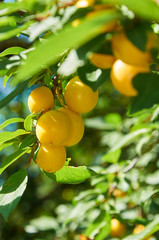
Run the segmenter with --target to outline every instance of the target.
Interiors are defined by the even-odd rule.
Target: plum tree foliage
[[[2,84],[0,84],[0,132],[0,212],[4,219],[10,221],[17,210],[15,208],[27,187],[19,206],[25,206],[25,196],[27,191],[35,196],[31,198],[31,202],[38,198],[37,203],[32,205],[37,209],[36,214],[22,223],[25,233],[40,234],[35,239],[91,240],[107,240],[111,239],[136,240],[159,240],[159,217],[158,212],[159,204],[158,197],[159,181],[158,177],[159,167],[159,145],[158,140],[159,118],[159,3],[155,0],[77,0],[46,0],[17,0],[9,2],[0,0],[0,75]],[[40,207],[45,207],[46,216],[36,217]],[[8,230],[1,235],[3,240],[9,239]],[[21,231],[17,232],[16,239],[21,239]],[[33,182],[34,191],[29,184],[28,179]],[[40,204],[43,198],[48,200],[44,205]],[[24,207],[22,217],[28,210]],[[34,190],[40,186],[40,190]],[[19,216],[17,212],[15,219]]]

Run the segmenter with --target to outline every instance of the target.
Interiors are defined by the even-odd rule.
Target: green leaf
[[[1,33],[0,34],[0,41],[3,41],[8,39],[14,36],[27,29],[33,22],[34,21],[30,21],[25,23],[21,26],[16,27],[11,30]]]
[[[133,82],[134,87],[137,89],[138,93],[138,95],[132,99],[129,109],[129,114],[133,114],[144,109],[150,108],[151,107],[155,104],[159,103],[159,75],[157,74],[149,73],[147,74],[139,74],[134,77]]]
[[[15,67],[11,67],[6,73],[4,77],[4,87],[5,87],[8,81],[12,75],[16,72],[17,66],[13,66]]]
[[[52,35],[46,39],[47,41],[37,45],[35,50],[30,53],[25,63],[20,67],[17,75],[14,80],[14,85],[29,78],[34,75],[39,71],[43,69],[52,64],[56,63],[59,59],[61,54],[65,52],[68,48],[76,48],[80,46],[93,38],[98,35],[101,31],[102,26],[111,21],[116,19],[120,16],[117,12],[107,10],[89,19],[84,20],[80,25],[75,28],[71,25],[67,25],[63,30],[56,35]]]
[[[38,138],[34,135],[30,135],[28,136],[23,140],[19,146],[20,149],[24,149],[25,148],[33,145],[37,139]]]
[[[153,21],[159,21],[159,9],[158,4],[151,0],[139,0],[141,1],[135,0],[104,0],[104,2],[108,3],[108,2],[113,4],[117,4],[121,6],[124,5],[128,7],[131,10],[138,16],[146,20]]]
[[[26,49],[19,47],[11,47],[6,49],[0,53],[0,57],[3,57],[8,55],[12,55],[16,54],[16,55],[22,52],[22,51],[26,50]]]
[[[114,151],[111,151],[106,154],[103,156],[102,157],[102,161],[110,163],[117,163],[120,157],[121,153],[121,149],[120,148]]]
[[[133,235],[131,235],[127,237],[123,238],[123,240],[143,240],[147,237],[151,235],[159,230],[159,218],[157,217],[156,219],[146,226],[146,227],[141,233]]]
[[[79,68],[78,69],[78,73],[79,77],[84,83],[88,85],[95,91],[99,88],[98,87],[108,79],[110,78],[110,69],[103,70],[95,67],[95,66],[90,63],[86,65]]]
[[[22,129],[19,129],[13,132],[8,132],[8,131],[0,133],[0,144],[12,139],[21,135],[24,135],[29,133],[27,132],[26,131]]]
[[[13,144],[15,143],[13,142],[8,142],[10,143],[6,143],[0,144],[0,151],[1,151],[6,148],[12,145]]]
[[[12,154],[6,157],[2,162],[0,166],[0,173],[1,175],[3,171],[9,166],[13,163],[19,158],[26,153],[30,151],[30,148],[25,149],[27,148],[23,149],[20,149],[15,152]]]
[[[110,233],[111,219],[110,215],[108,214],[103,210],[100,214],[95,220],[94,222],[89,225],[85,232],[85,235],[92,239],[99,240],[104,240],[109,234]]]
[[[28,81],[26,81],[20,84],[9,94],[1,100],[0,101],[0,109],[7,105],[10,101],[11,101],[18,95],[23,92],[23,91],[27,85],[28,83]]]
[[[4,76],[8,71],[8,66],[11,64],[13,64],[17,61],[13,60],[15,61],[12,60],[12,61],[7,58],[2,58],[4,59],[0,59],[0,76]]]
[[[45,231],[52,230],[50,231],[54,230],[52,229],[57,230],[59,223],[58,225],[57,219],[52,217],[53,216],[41,216],[37,218],[31,220],[27,226],[25,228],[26,230],[31,228],[32,230],[33,228],[34,233],[37,232],[41,231]]]
[[[46,175],[53,180],[60,183],[71,184],[77,184],[82,182],[86,180],[92,176],[97,174],[91,169],[84,166],[76,167],[68,166],[64,166],[63,168],[55,173],[49,173],[45,172]]]
[[[112,151],[116,151],[116,150],[121,148],[128,144],[133,140],[142,134],[145,134],[149,132],[151,130],[147,128],[142,128],[144,129],[140,129],[136,131],[130,133],[122,137],[120,141],[118,141],[118,143],[110,150]]]
[[[26,131],[32,131],[33,120],[36,119],[37,119],[38,114],[32,113],[30,114],[26,117],[26,118],[24,122],[24,127]]]
[[[16,2],[12,3],[0,3],[0,16],[8,15],[19,10],[24,10],[25,8],[24,9],[24,5],[21,1],[21,3],[19,2]]]
[[[2,186],[0,192],[0,212],[6,220],[11,212],[16,206],[20,200],[20,199],[22,195],[25,190],[28,178],[27,179],[27,174],[26,169],[21,169],[21,170],[11,176]]]
[[[131,42],[142,51],[144,52],[146,51],[147,35],[147,29],[145,25],[146,24],[139,24],[133,28],[132,30],[132,28],[126,31],[126,35]]]
[[[0,125],[0,130],[11,124],[19,122],[24,122],[24,119],[22,118],[13,118],[9,119],[4,122]]]

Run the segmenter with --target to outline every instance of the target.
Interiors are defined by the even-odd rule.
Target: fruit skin
[[[78,0],[75,5],[76,5],[77,8],[83,8],[88,7],[93,5],[95,1],[93,0]]]
[[[143,225],[139,224],[137,225],[136,225],[133,231],[133,234],[137,234],[141,232],[145,229],[145,226]],[[150,236],[143,239],[144,240],[149,240]]]
[[[120,237],[124,235],[125,231],[125,226],[118,220],[114,218],[111,220],[111,230],[110,235],[113,237]]]
[[[136,74],[149,72],[149,68],[147,67],[141,67],[137,66],[129,65],[125,63],[120,60],[117,60],[113,65],[111,71],[111,79],[112,83],[117,90],[121,93],[127,96],[135,96],[138,94],[137,90],[133,87],[132,82],[132,81]]]
[[[63,144],[65,145],[63,146],[72,146],[76,144],[80,141],[83,136],[84,132],[84,123],[82,118],[79,113],[77,113],[67,108],[60,108],[59,111],[61,111],[65,113],[69,117],[71,124],[70,134],[68,138],[67,138]]]
[[[113,196],[117,198],[121,198],[127,195],[126,194],[126,193],[122,191],[119,189],[115,189],[113,192]]]
[[[45,146],[41,145],[38,152],[36,160],[36,162],[40,168],[47,172],[55,172],[59,170],[64,166],[66,159],[66,151],[64,147],[64,146],[57,147],[55,148],[51,146]]]
[[[32,91],[28,98],[28,106],[31,113],[35,112],[36,114],[40,112],[44,109],[43,113],[44,112],[45,112],[52,109],[54,101],[54,99],[53,95],[51,91],[48,87],[43,86],[38,88],[37,88]]]
[[[37,137],[42,144],[45,145],[51,145],[54,147],[58,146],[62,146],[64,142],[67,138],[69,135],[69,133],[71,128],[70,124],[71,126],[70,120],[66,114],[60,111],[56,110],[51,110],[42,115],[39,119],[37,123],[36,129],[36,133]]]
[[[152,61],[152,57],[150,51],[153,46],[155,43],[155,36],[150,34],[149,33],[148,38],[146,46],[146,51],[144,52],[142,51],[137,47],[127,38],[126,34],[123,31],[113,36],[112,41],[112,49],[116,58],[120,59],[124,62],[131,65],[142,66],[146,66],[150,65]]]
[[[89,57],[91,58],[89,58],[93,65],[102,69],[107,69],[111,68],[116,59],[115,58],[114,56],[110,55],[103,54],[99,53],[91,53],[93,54]]]
[[[76,76],[70,80],[66,86],[64,94],[65,101],[68,107],[73,111],[80,113],[85,113],[90,111],[96,106],[98,99],[98,91],[95,91],[95,92],[88,86],[81,81],[78,76]]]

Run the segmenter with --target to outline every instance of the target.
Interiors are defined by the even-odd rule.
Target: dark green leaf
[[[124,5],[128,7],[131,10],[138,16],[146,20],[153,21],[159,21],[159,9],[158,4],[151,0],[139,0],[141,1],[135,0],[104,0],[104,2],[109,2],[113,4],[119,4],[120,6]]]
[[[0,130],[11,124],[19,122],[24,122],[24,119],[22,118],[13,118],[9,119],[4,122],[0,125]]]
[[[13,163],[19,158],[26,153],[30,151],[30,148],[25,149],[27,148],[23,149],[20,149],[15,152],[12,154],[6,157],[2,162],[0,166],[0,173],[1,175],[3,171],[9,166]]]
[[[6,143],[0,144],[0,151],[1,151],[6,148],[12,145],[13,144],[15,143],[13,142],[8,142],[10,143]]]
[[[2,52],[0,53],[0,57],[3,57],[8,55],[12,55],[16,54],[16,55],[20,53],[26,49],[19,47],[11,47],[9,48],[8,48]]]
[[[110,75],[110,69],[103,70],[95,67],[95,66],[90,63],[82,67],[78,68],[78,73],[79,77],[83,82],[91,87],[94,91],[98,89],[98,87],[108,79],[109,79]]]
[[[134,87],[137,89],[138,93],[138,94],[136,97],[132,98],[132,100],[129,111],[129,114],[133,114],[144,109],[150,108],[151,107],[155,104],[158,104],[159,102],[159,75],[151,73],[147,73],[149,74],[139,74],[134,77],[133,82]]]
[[[27,179],[27,174],[26,169],[21,169],[20,171],[14,174],[2,185],[0,193],[0,212],[6,220],[11,212],[16,206],[20,200],[20,199],[22,195],[25,190],[28,178]]]
[[[146,226],[146,228],[140,233],[133,235],[131,235],[127,237],[123,238],[123,240],[143,240],[147,237],[156,232],[159,230],[159,218],[156,218],[156,219]]]
[[[45,172],[46,175],[53,180],[60,183],[73,184],[77,184],[82,182],[86,180],[92,176],[96,174],[94,171],[89,168],[88,168],[85,166],[76,167],[68,166],[64,166],[63,168],[55,173],[49,173]]]
[[[10,101],[11,101],[24,90],[28,83],[28,81],[24,81],[26,82],[21,83],[9,94],[0,101],[0,109],[7,105]]]
[[[0,76],[4,76],[8,71],[8,66],[11,64],[15,63],[17,61],[13,60],[15,61],[11,61],[7,58],[2,58],[4,59],[0,59]]]
[[[0,144],[5,142],[9,140],[19,136],[22,135],[28,134],[28,132],[26,132],[26,131],[22,129],[19,129],[13,132],[8,132],[8,131],[0,133]]]
[[[130,41],[142,51],[144,52],[146,51],[147,35],[146,26],[142,24],[138,24],[140,25],[135,26],[135,28],[127,30],[126,33],[127,36]]]
[[[101,15],[95,15],[94,17],[85,20],[78,26],[76,28],[68,24],[59,34],[48,37],[47,41],[37,45],[35,50],[30,53],[25,63],[21,66],[17,75],[14,80],[15,85],[16,84],[29,78],[36,73],[47,66],[56,63],[59,59],[61,54],[65,52],[68,48],[76,48],[98,35],[101,31],[101,27],[107,23],[120,17],[115,11],[110,11],[102,11]]]
[[[19,146],[20,149],[24,149],[25,148],[33,145],[37,139],[38,138],[34,135],[30,135],[28,136],[23,140]]]

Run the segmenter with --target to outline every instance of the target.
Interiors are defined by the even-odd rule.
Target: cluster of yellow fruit
[[[119,219],[113,218],[111,221],[111,228],[110,235],[113,237],[118,237],[116,238],[120,237],[119,238],[121,237],[125,234],[126,230],[126,229],[125,225],[118,220]],[[143,225],[140,224],[136,225],[133,231],[133,233],[134,235],[139,233],[142,232],[145,228],[145,226]],[[142,240],[149,240],[150,236],[147,237]]]
[[[40,147],[36,158],[36,162],[44,171],[49,172],[56,172],[64,166],[66,159],[66,152],[65,147],[73,146],[79,142],[83,136],[84,132],[84,123],[82,118],[80,114],[88,112],[92,110],[95,106],[97,102],[98,98],[98,91],[94,91],[80,80],[79,77],[75,77],[70,80],[66,86],[64,93],[64,98],[67,105],[56,110],[52,110],[54,103],[54,97],[52,92],[49,88],[44,86],[34,89],[31,93],[28,98],[28,106],[30,111],[36,113],[36,114],[42,111],[42,116],[38,119],[36,127],[36,135],[40,143]]]
[[[158,47],[158,43],[156,35],[152,33],[148,33],[147,39],[146,50],[145,52],[142,51],[133,44],[127,37],[123,30],[112,37],[112,48],[114,56],[105,54],[93,53],[90,57],[90,61],[96,66],[103,69],[111,68],[111,79],[112,83],[117,90],[121,93],[127,96],[135,96],[138,94],[137,90],[133,87],[132,80],[137,74],[142,73],[146,73],[150,71],[149,65],[153,62],[151,51],[152,48]]]

